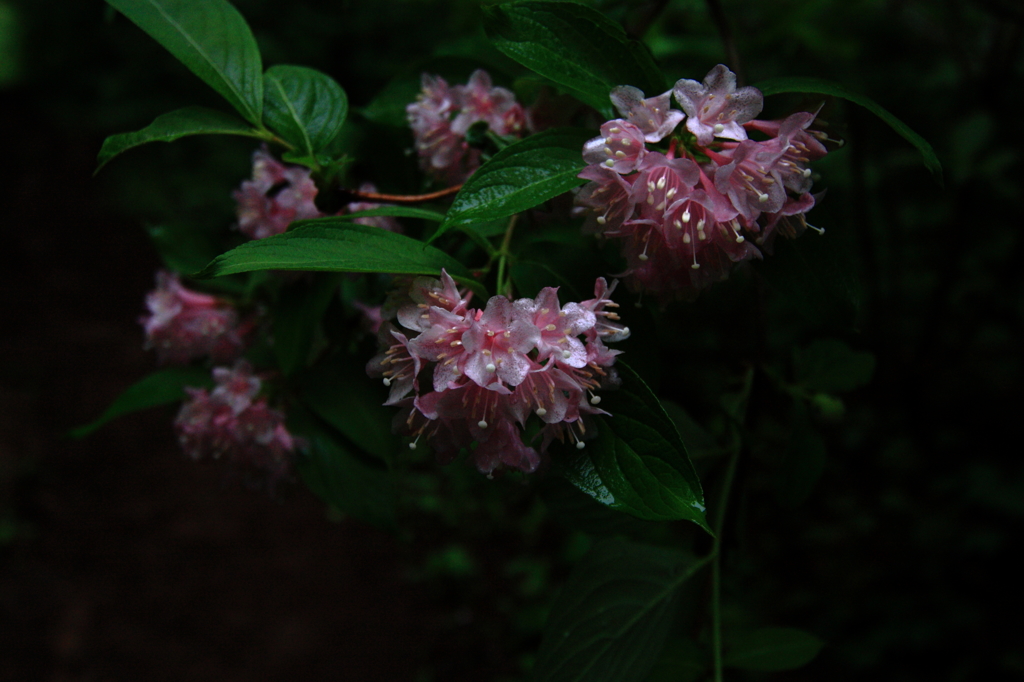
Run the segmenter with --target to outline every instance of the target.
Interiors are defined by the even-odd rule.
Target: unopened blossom
[[[367,364],[368,375],[381,377],[391,391],[385,404],[402,406],[403,411],[396,430],[414,438],[411,447],[424,437],[443,461],[449,461],[465,449],[479,470],[490,475],[499,467],[534,472],[552,440],[570,441],[581,449],[589,435],[584,415],[603,414],[597,392],[615,379],[611,367],[617,352],[608,350],[602,340],[620,340],[628,337],[628,329],[618,324],[609,295],[612,288],[601,278],[595,284],[595,300],[561,305],[555,288],[543,288],[536,298],[512,300],[503,296],[492,297],[481,310],[468,307],[469,298],[459,293],[453,280],[444,271],[440,280],[417,279],[410,288],[410,302],[399,309],[398,319],[403,329],[381,327],[381,352]],[[523,429],[534,416],[541,422],[539,447],[523,441]]]
[[[286,166],[275,159],[263,148],[253,153],[253,179],[244,182],[233,195],[237,205],[238,227],[241,232],[254,240],[284,233],[292,221],[315,218],[321,215],[314,202],[318,192],[308,169],[296,166]]]
[[[252,320],[242,321],[240,315],[230,303],[214,296],[189,289],[182,285],[177,275],[161,270],[156,275],[157,288],[145,296],[149,314],[138,319],[145,329],[146,337],[145,347],[156,350],[160,363],[185,364],[194,359],[209,357],[216,362],[230,361],[239,356],[244,348],[246,336],[252,327]]]
[[[263,384],[247,362],[239,361],[233,368],[219,367],[213,371],[216,386],[211,392],[201,388],[186,388],[188,398],[179,412],[174,425],[183,449],[192,459],[224,457],[233,463],[266,471],[273,480],[283,475],[289,470],[297,443],[285,426],[283,413],[269,407],[265,398],[257,397]]]
[[[354,223],[378,228],[395,233],[402,233],[402,229],[396,218],[392,216],[363,216],[352,219]],[[342,213],[347,214],[360,212],[391,205],[393,204],[378,203],[367,201],[348,202]],[[370,193],[377,193],[377,187],[371,183],[362,183],[359,188],[359,192]]]
[[[493,86],[490,76],[484,70],[475,70],[466,85],[450,86],[443,78],[426,74],[422,75],[422,89],[415,102],[406,106],[406,114],[414,136],[415,146],[422,168],[436,180],[452,185],[462,182],[480,165],[480,151],[469,146],[466,135],[470,127],[483,120],[494,134],[504,137],[520,137],[529,128],[527,111],[516,101],[513,93],[507,89]]]
[[[684,111],[670,110],[668,93],[645,99],[641,91],[624,85],[612,89],[611,100],[623,117],[601,125],[601,135],[584,144],[583,157],[589,164],[578,176],[589,181],[576,195],[576,213],[585,216],[584,231],[619,241],[628,268],[622,274],[628,287],[667,298],[692,298],[702,288],[726,278],[735,263],[762,257],[760,246],[768,250],[775,235],[796,236],[807,226],[804,215],[814,204],[809,163],[825,155],[824,135],[812,129],[816,113],[799,112],[779,121],[756,121],[764,99],[756,88],[736,88],[735,74],[719,64],[702,81],[679,80],[672,92]],[[769,138],[764,140],[748,139],[746,130],[755,130]],[[685,128],[671,129],[685,120]]]

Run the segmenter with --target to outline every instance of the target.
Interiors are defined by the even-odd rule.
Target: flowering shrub
[[[798,667],[813,658],[822,642],[799,630],[743,630],[724,644],[720,588],[725,515],[742,453],[770,453],[791,432],[813,442],[818,422],[842,418],[841,394],[869,381],[874,359],[835,339],[817,339],[771,358],[762,280],[772,280],[772,268],[756,270],[759,280],[718,285],[747,304],[726,308],[715,323],[680,301],[728,278],[735,265],[775,252],[773,268],[786,273],[815,259],[783,254],[778,237],[798,237],[814,204],[812,164],[828,152],[821,107],[760,118],[768,95],[792,92],[852,100],[884,116],[936,167],[930,147],[867,98],[828,82],[791,78],[743,87],[728,66],[715,65],[702,81],[681,79],[671,88],[652,54],[601,13],[581,3],[528,0],[483,6],[484,28],[491,45],[522,68],[516,91],[496,86],[482,68],[456,86],[428,71],[352,111],[343,87],[328,75],[302,66],[264,66],[256,41],[241,15],[224,0],[107,0],[223,96],[235,113],[193,106],[163,115],[146,129],[106,139],[100,165],[135,146],[192,135],[226,133],[258,140],[251,177],[233,194],[243,241],[225,225],[221,253],[199,272],[161,273],[142,322],[160,362],[187,366],[164,368],[129,389],[96,424],[131,410],[184,400],[173,426],[191,458],[220,458],[277,482],[298,478],[334,508],[388,529],[428,508],[408,499],[422,480],[443,475],[423,451],[446,463],[462,459],[490,479],[520,480],[531,493],[548,495],[538,508],[572,527],[588,527],[587,551],[553,604],[532,673],[537,680],[644,680],[670,633],[700,633],[680,644],[688,671],[721,679],[723,666],[770,670]],[[384,155],[379,135],[409,140],[412,148],[378,166],[414,172],[365,178],[366,156]],[[614,292],[616,277],[661,303],[655,311]],[[768,430],[753,416],[755,399],[788,417]],[[731,325],[725,343],[701,345],[701,334],[714,324]],[[178,277],[231,294],[231,299],[185,288]],[[708,603],[708,614],[676,613],[675,603]],[[714,479],[716,495],[707,505],[701,480]],[[409,126],[385,131],[389,110]],[[417,90],[415,101],[393,102],[393,92]],[[473,473],[474,480],[496,495],[497,485]],[[620,511],[650,523],[625,526]],[[756,319],[757,333],[735,330]],[[783,496],[805,495],[793,483]],[[696,577],[709,574],[711,591]]]

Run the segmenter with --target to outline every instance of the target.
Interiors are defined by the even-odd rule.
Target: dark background
[[[63,437],[68,429],[93,419],[122,389],[153,369],[137,322],[159,261],[140,224],[162,220],[231,221],[230,190],[248,174],[250,144],[235,140],[192,140],[135,151],[93,178],[94,158],[105,135],[141,128],[159,113],[191,103],[217,104],[211,93],[141,32],[97,3],[0,1],[0,128],[6,149],[0,220],[0,680],[229,680],[278,679],[467,680],[514,679],[523,656],[536,647],[535,626],[515,620],[533,602],[507,569],[510,562],[558,550],[562,535],[538,530],[529,542],[477,530],[452,540],[423,522],[397,537],[351,520],[337,520],[302,487],[285,485],[273,495],[245,490],[216,464],[185,460],[175,444],[168,411],[155,410],[123,419],[81,442]],[[847,397],[846,421],[822,428],[829,455],[824,475],[808,501],[793,510],[768,501],[753,470],[741,472],[740,514],[726,560],[727,589],[775,624],[809,629],[828,643],[816,662],[779,680],[995,680],[1024,678],[1018,611],[1024,480],[1018,433],[1024,312],[1021,223],[1022,8],[1013,1],[787,1],[770,3],[733,1],[723,5],[748,83],[783,74],[827,77],[870,95],[933,143],[945,167],[943,187],[925,172],[912,148],[868,114],[847,106],[838,113],[848,144],[827,167],[829,195],[815,215],[855,253],[857,292],[842,338],[878,358],[873,384]],[[304,63],[332,73],[359,107],[411,62],[435,51],[474,53],[478,10],[470,3],[404,3],[394,26],[373,3],[238,1],[269,63]],[[598,6],[646,39],[668,73],[697,78],[726,54],[704,3],[604,3]],[[501,528],[506,533],[529,502],[510,500]],[[833,321],[799,319],[793,325],[831,333]],[[544,590],[556,587],[565,567],[548,564]]]

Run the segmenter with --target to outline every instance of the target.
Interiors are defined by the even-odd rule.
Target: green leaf
[[[445,218],[444,214],[431,210],[408,206],[393,205],[379,207],[341,215],[334,217],[340,220],[350,221],[360,217],[367,217],[382,216],[416,218],[436,222],[441,222]]]
[[[112,420],[129,413],[176,402],[185,398],[184,387],[210,387],[214,383],[209,370],[190,367],[171,367],[149,375],[128,388],[92,423],[74,429],[68,433],[73,438],[81,438],[93,432]]]
[[[113,158],[127,150],[151,142],[171,142],[186,136],[214,134],[236,135],[263,138],[261,133],[233,115],[204,107],[190,106],[159,116],[147,127],[136,132],[119,134],[108,137],[104,142],[98,156],[97,172]]]
[[[794,360],[797,382],[812,391],[834,393],[850,391],[868,384],[874,372],[875,358],[871,353],[854,351],[844,342],[833,339],[820,339],[813,342],[807,347],[794,353]]]
[[[329,76],[313,69],[297,66],[280,65],[269,68],[264,75],[264,120],[268,126],[303,153],[313,158],[335,138],[345,121],[348,109],[347,97],[343,89]]]
[[[677,588],[701,566],[679,550],[649,546],[620,539],[610,539],[598,543],[580,562],[553,603],[533,674],[533,682],[632,682],[643,679],[654,665],[670,628],[672,617],[672,599]]]
[[[582,157],[582,145],[593,136],[592,131],[568,128],[550,130],[525,138],[499,151],[470,177],[456,196],[444,222],[432,238],[432,240],[454,227],[476,222],[483,222],[503,218],[536,206],[583,183],[577,176],[586,165]]]
[[[561,457],[566,478],[583,491],[602,503],[641,518],[652,520],[689,519],[711,533],[706,521],[702,489],[675,426],[655,396],[637,374],[621,361],[614,365],[622,379],[621,388],[602,392],[600,407],[610,413],[610,417],[596,417],[598,435],[581,450],[572,449]]]
[[[572,2],[533,0],[483,7],[485,30],[496,48],[533,71],[566,88],[581,100],[611,118],[612,110],[609,96],[612,88],[618,85],[630,85],[640,88],[650,97],[665,91],[665,78],[644,45],[627,37],[622,27],[594,9]]]
[[[365,372],[365,357],[354,363],[350,357],[338,355],[317,365],[298,377],[297,381],[302,399],[317,415],[336,429],[355,445],[367,453],[389,462],[395,454],[400,441],[391,434],[392,410],[381,405],[387,396],[387,390],[379,382],[370,379]]]
[[[306,365],[312,344],[315,330],[330,303],[332,297],[338,290],[340,275],[329,273],[319,276],[310,284],[298,282],[282,287],[273,316],[273,348],[281,370],[286,376],[290,376]]]
[[[145,228],[166,267],[176,273],[190,273],[202,268],[219,253],[220,249],[214,246],[214,241],[208,231],[194,222],[183,220],[183,221],[157,225],[146,225]]]
[[[867,96],[850,90],[841,84],[823,79],[803,77],[781,77],[761,82],[755,86],[766,96],[783,93],[811,93],[828,95],[845,99],[861,106],[877,116],[916,148],[921,154],[925,167],[942,183],[942,169],[941,164],[931,145],[902,121]]]
[[[820,639],[804,631],[790,628],[765,628],[731,638],[726,644],[726,653],[723,659],[723,664],[728,667],[759,671],[780,671],[798,668],[810,662],[818,653],[824,644]]]
[[[374,227],[355,224],[338,216],[294,223],[288,232],[263,239],[251,241],[217,257],[195,277],[205,278],[259,270],[283,270],[349,272],[366,272],[439,276],[443,267],[455,279],[479,292],[483,289],[463,265],[444,252],[417,240]]]
[[[196,75],[220,94],[248,121],[257,126],[262,125],[263,87],[261,58],[254,36],[240,13],[225,0],[106,0],[109,4],[119,11],[164,47]]]
[[[353,517],[390,530],[395,527],[395,495],[391,477],[387,471],[371,467],[359,460],[336,439],[331,430],[298,405],[292,404],[289,408],[289,428],[305,440],[297,466],[299,475],[312,492],[338,510]]]

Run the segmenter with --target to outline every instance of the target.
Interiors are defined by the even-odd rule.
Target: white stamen
[[[582,441],[580,441],[576,443],[576,449],[581,450],[585,448],[585,443]]]
[[[590,400],[590,404],[594,405],[598,405],[601,401],[601,397],[596,395],[594,395]]]
[[[624,158],[626,157],[626,153],[620,150],[615,152],[615,156],[618,158]]]
[[[769,196],[767,194],[763,193],[759,193],[758,196],[758,200],[761,204],[765,203],[769,200]]]
[[[609,159],[604,162],[607,167],[613,167],[615,163],[614,159]]]
[[[688,233],[684,233],[683,238],[683,243],[686,244],[690,244],[692,240],[690,234]]]
[[[491,363],[488,363],[485,368],[488,372],[495,372],[496,368],[495,364]]]
[[[384,377],[383,382],[386,387],[390,387],[391,386],[391,382],[390,378],[385,378]]]
[[[616,133],[617,133],[621,130],[620,129],[619,127],[613,127],[609,129],[609,132],[613,134]]]
[[[689,223],[691,219],[691,215],[689,209],[687,208],[682,216],[682,222],[685,223]]]
[[[825,232],[824,228],[820,228],[810,224],[811,223],[806,223],[807,227],[808,227],[816,231],[819,235],[823,235]]]
[[[658,179],[657,184],[657,188],[660,189],[664,189],[664,188],[666,184],[666,177],[663,175]]]
[[[717,134],[721,134],[724,130],[724,125],[719,123],[714,125],[713,129],[716,135]]]
[[[486,429],[488,427],[488,423],[484,420],[480,420],[478,423],[478,427],[482,429]]]
[[[604,149],[604,153],[607,155],[611,156],[613,154],[613,150],[609,147],[605,147]]]
[[[547,414],[547,410],[543,407],[539,407],[536,411],[537,416],[542,417],[546,415]]]
[[[637,257],[642,261],[647,261],[648,259],[648,255],[647,257],[646,253],[642,253]]]
[[[562,350],[562,355],[563,359],[567,359],[571,358],[572,354],[571,351],[567,350]]]

